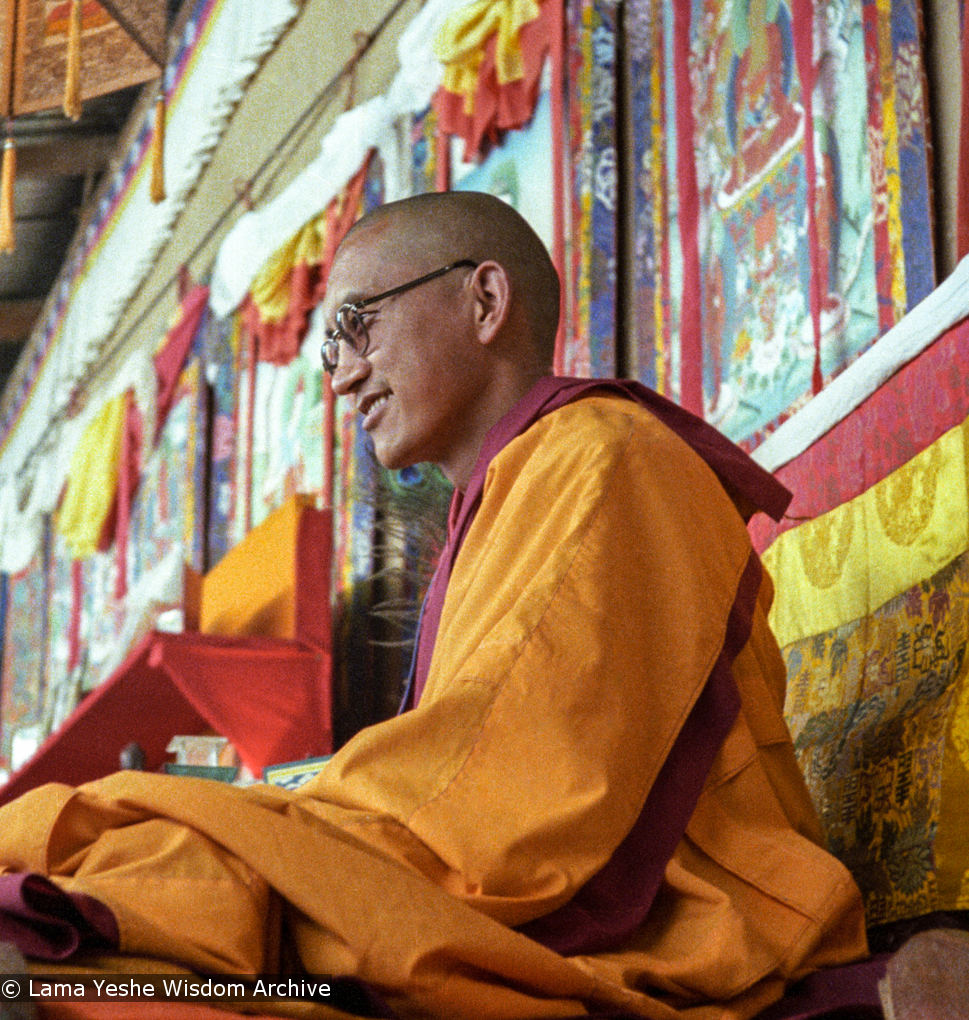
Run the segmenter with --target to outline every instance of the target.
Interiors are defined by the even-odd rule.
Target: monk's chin
[[[376,460],[384,469],[395,471],[414,466],[420,461],[414,456],[409,456],[403,451],[399,450],[388,444],[381,442],[371,435],[370,440],[372,444]]]

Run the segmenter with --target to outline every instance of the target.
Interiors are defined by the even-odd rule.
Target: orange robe
[[[624,944],[608,952],[565,958],[513,929],[561,906],[608,861],[637,818],[671,745],[721,651],[728,618],[751,548],[742,519],[707,465],[647,411],[623,399],[594,395],[550,413],[506,446],[490,464],[482,502],[453,568],[424,695],[416,709],[362,732],[341,749],[318,778],[294,793],[266,787],[240,789],[184,778],[122,773],[79,789],[48,785],[0,810],[0,860],[10,869],[43,872],[67,889],[93,895],[116,912],[124,953],[169,960],[203,971],[248,974],[273,968],[278,948],[272,905],[284,904],[287,938],[310,973],[356,976],[374,985],[403,1016],[496,1018],[566,1016],[609,1007],[658,1018],[746,1018],[780,997],[788,979],[865,955],[861,899],[846,869],[820,847],[820,833],[782,718],[785,670],[765,619],[772,591],[764,574],[751,637],[732,665],[742,708],[719,753],[646,921]]]

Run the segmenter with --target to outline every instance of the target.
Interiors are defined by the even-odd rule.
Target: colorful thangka
[[[283,367],[262,362],[258,364],[256,414],[252,460],[253,527],[259,523],[289,497],[298,493],[320,493],[323,488],[323,368],[318,353],[306,352],[299,355]]]
[[[617,371],[616,315],[617,223],[619,172],[616,139],[616,56],[617,6],[604,0],[581,0],[567,8],[566,79],[571,82],[567,132],[568,160],[572,178],[564,190],[569,205],[565,235],[566,273],[566,328],[561,374],[595,377],[613,376]]]
[[[47,641],[44,651],[44,695],[43,704],[45,708],[57,702],[63,703],[73,667],[72,656],[83,640],[86,648],[86,617],[83,598],[76,604],[77,595],[74,584],[76,570],[82,582],[81,587],[82,594],[86,589],[85,581],[91,576],[90,561],[76,561],[66,542],[55,530],[51,538],[48,573]]]
[[[437,125],[438,119],[436,111],[432,106],[413,118],[410,126],[411,188],[414,194],[434,191],[436,187],[438,168],[437,137]]]
[[[683,369],[701,362],[703,414],[730,437],[749,446],[811,397],[819,381],[834,377],[934,288],[924,76],[917,14],[904,2],[779,0],[694,0],[689,9],[637,0],[626,18],[633,73],[635,272],[632,312],[636,330],[635,371],[642,380],[678,398]],[[680,286],[697,259],[698,294]],[[677,46],[688,43],[688,62],[677,64]],[[684,201],[695,188],[696,214]],[[684,124],[692,127],[692,139],[683,138]]]
[[[8,578],[4,639],[3,669],[0,684],[0,766],[9,767],[13,735],[20,729],[41,724],[45,689],[45,656],[47,647],[49,592],[48,587],[47,552],[51,538],[50,524],[44,527],[44,543],[24,570]]]
[[[370,443],[351,400],[337,400],[335,410],[334,461],[334,595],[335,599],[334,716],[338,729],[336,736],[338,745],[362,727],[376,721],[379,677],[374,661],[374,623],[371,613],[374,600],[376,562],[374,556],[375,531],[378,515],[375,472],[377,468]],[[361,215],[382,204],[384,167],[381,159],[372,159],[366,176],[360,210]]]
[[[220,319],[211,316],[206,329],[205,348],[211,392],[210,458],[208,492],[208,518],[206,530],[205,567],[211,570],[232,547],[230,530],[238,428],[238,382],[240,370],[239,318],[235,317]]]
[[[195,458],[194,439],[198,436],[197,409],[200,399],[200,364],[195,358],[181,374],[171,410],[153,451],[148,457],[132,507],[130,522],[129,589],[133,588],[176,549],[183,552],[193,547],[196,521],[196,500],[194,488]]]
[[[12,58],[12,82],[10,112],[17,114],[48,110],[63,105],[65,69],[68,61],[71,4],[49,0],[16,0],[17,42]],[[80,85],[81,99],[88,99],[149,81],[159,75],[158,66],[141,45],[99,3],[88,0],[80,5],[80,43],[84,56]],[[165,10],[150,0],[130,0],[125,6],[129,24],[136,27],[164,50]],[[6,112],[8,79],[0,91]],[[4,18],[10,17],[10,4],[5,4]]]

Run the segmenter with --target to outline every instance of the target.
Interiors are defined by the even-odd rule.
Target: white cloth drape
[[[752,454],[753,458],[768,471],[775,471],[796,457],[847,416],[902,367],[913,359],[953,326],[969,315],[969,256],[966,256],[948,278],[805,406],[780,426]]]
[[[41,537],[35,513],[16,509],[23,504],[24,468],[27,461],[54,460],[53,464],[30,464],[34,478],[58,473],[63,444],[69,445],[75,430],[68,426],[51,428],[51,423],[63,413],[86,372],[99,360],[127,305],[156,262],[258,64],[300,10],[299,0],[213,0],[213,5],[200,8],[201,16],[187,23],[182,41],[191,52],[169,101],[166,134],[165,171],[168,198],[156,206],[149,197],[150,163],[138,140],[118,174],[119,187],[88,229],[82,252],[62,272],[54,288],[59,298],[50,314],[56,321],[52,332],[48,321],[31,343],[45,347],[44,361],[0,453],[0,565],[4,570],[28,563]],[[143,375],[141,380],[135,391],[144,394]]]
[[[211,284],[210,305],[217,316],[226,316],[239,306],[264,263],[305,224],[321,213],[358,170],[370,149],[378,150],[388,172],[385,182],[385,200],[403,197],[401,167],[405,160],[399,133],[401,120],[426,109],[442,79],[442,68],[433,50],[433,41],[445,19],[470,0],[429,0],[404,31],[398,43],[399,71],[387,92],[341,114],[321,144],[320,154],[278,197],[241,217],[223,241],[216,259]]]

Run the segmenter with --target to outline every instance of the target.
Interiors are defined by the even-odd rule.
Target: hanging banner
[[[64,99],[71,0],[16,0],[6,5],[6,23],[3,29],[4,63],[3,108],[16,115],[56,108]],[[82,101],[143,83],[160,75],[160,66],[97,0],[85,0],[81,6],[81,54],[80,97]],[[153,0],[125,0],[132,20],[154,35],[164,37],[166,5]]]

